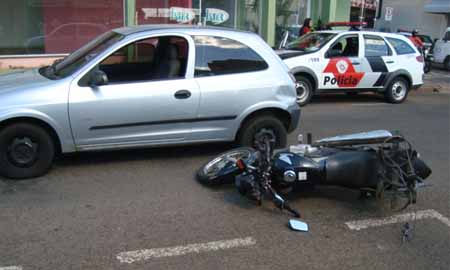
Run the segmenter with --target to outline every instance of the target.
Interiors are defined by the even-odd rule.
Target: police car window
[[[330,47],[329,52],[332,52],[333,57],[358,57],[359,53],[359,40],[358,35],[352,35],[350,36],[344,36],[340,38]]]
[[[267,63],[257,53],[247,46],[237,41],[222,37],[202,36],[194,36],[194,40],[196,45],[196,52],[195,75],[197,77],[221,75],[257,71],[263,70],[268,68]]]
[[[364,35],[365,53],[365,57],[384,56],[388,56],[391,54],[388,46],[384,40],[380,37],[376,36]]]
[[[398,55],[412,54],[415,53],[415,50],[406,42],[402,40],[394,38],[387,38],[388,42],[393,46],[395,50]]]

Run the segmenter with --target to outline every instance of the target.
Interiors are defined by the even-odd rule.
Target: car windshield
[[[113,31],[109,31],[99,36],[93,40],[71,54],[62,60],[56,61],[50,66],[45,67],[40,69],[40,73],[44,76],[51,79],[61,79],[71,75],[72,74],[87,63],[93,58],[123,38],[124,36]]]
[[[318,50],[334,37],[337,35],[334,33],[324,33],[316,32],[314,33],[310,33],[299,38],[288,44],[287,43],[286,49],[291,50],[296,50],[308,52],[313,52]]]

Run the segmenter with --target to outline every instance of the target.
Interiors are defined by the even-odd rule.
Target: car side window
[[[84,86],[88,86],[89,73],[99,70],[105,73],[108,80],[108,84],[121,83],[126,83],[184,78],[186,71],[188,42],[184,38],[172,36],[165,36],[161,37],[151,38],[136,41],[121,48],[113,53],[105,59],[83,78],[79,84]]]
[[[406,42],[400,39],[387,37],[389,38],[387,38],[388,41],[392,46],[398,55],[412,54],[415,53],[415,50]]]
[[[196,47],[195,76],[198,77],[211,76],[250,72],[259,71],[267,69],[268,65],[261,56],[260,56],[253,50],[247,46],[237,41],[228,38],[209,36],[193,36]]]
[[[359,39],[358,35],[348,35],[340,37],[337,41],[336,40],[330,48],[327,53],[327,57],[329,58],[338,57],[358,57],[359,55]]]
[[[387,56],[391,55],[391,52],[389,48],[384,39],[378,36],[370,35],[364,35],[365,55],[365,57],[383,56]]]

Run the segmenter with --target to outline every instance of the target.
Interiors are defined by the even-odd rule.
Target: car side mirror
[[[89,85],[92,87],[94,87],[108,84],[108,78],[105,72],[104,72],[100,70],[97,70],[93,72],[91,76]]]
[[[338,57],[341,56],[341,51],[339,50],[332,49],[328,51],[326,55],[327,59],[328,58]]]

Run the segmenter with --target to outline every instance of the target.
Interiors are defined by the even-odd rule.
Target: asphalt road
[[[400,239],[401,223],[371,228],[359,231],[350,230],[344,222],[372,218],[380,218],[389,215],[379,210],[374,202],[358,200],[358,193],[340,189],[320,189],[291,197],[292,205],[303,212],[303,219],[309,223],[309,233],[292,232],[287,227],[288,215],[277,212],[268,202],[261,207],[255,207],[230,187],[210,189],[199,184],[194,179],[195,170],[216,154],[230,148],[226,145],[199,145],[201,146],[71,155],[59,160],[49,175],[38,179],[19,182],[0,180],[0,267],[19,266],[12,269],[267,269],[448,269],[450,264],[450,227],[436,219],[417,220],[414,240],[402,245]],[[315,138],[346,133],[378,129],[400,130],[409,139],[434,170],[429,182],[434,184],[419,194],[418,205],[405,211],[432,209],[450,218],[449,189],[449,95],[445,93],[419,92],[412,93],[407,102],[400,105],[391,105],[372,95],[323,97],[304,108],[300,128],[288,138],[294,144],[298,133],[312,132]],[[253,244],[243,246],[174,256],[150,259],[129,264],[120,262],[116,256],[122,252],[202,243],[250,237]]]

